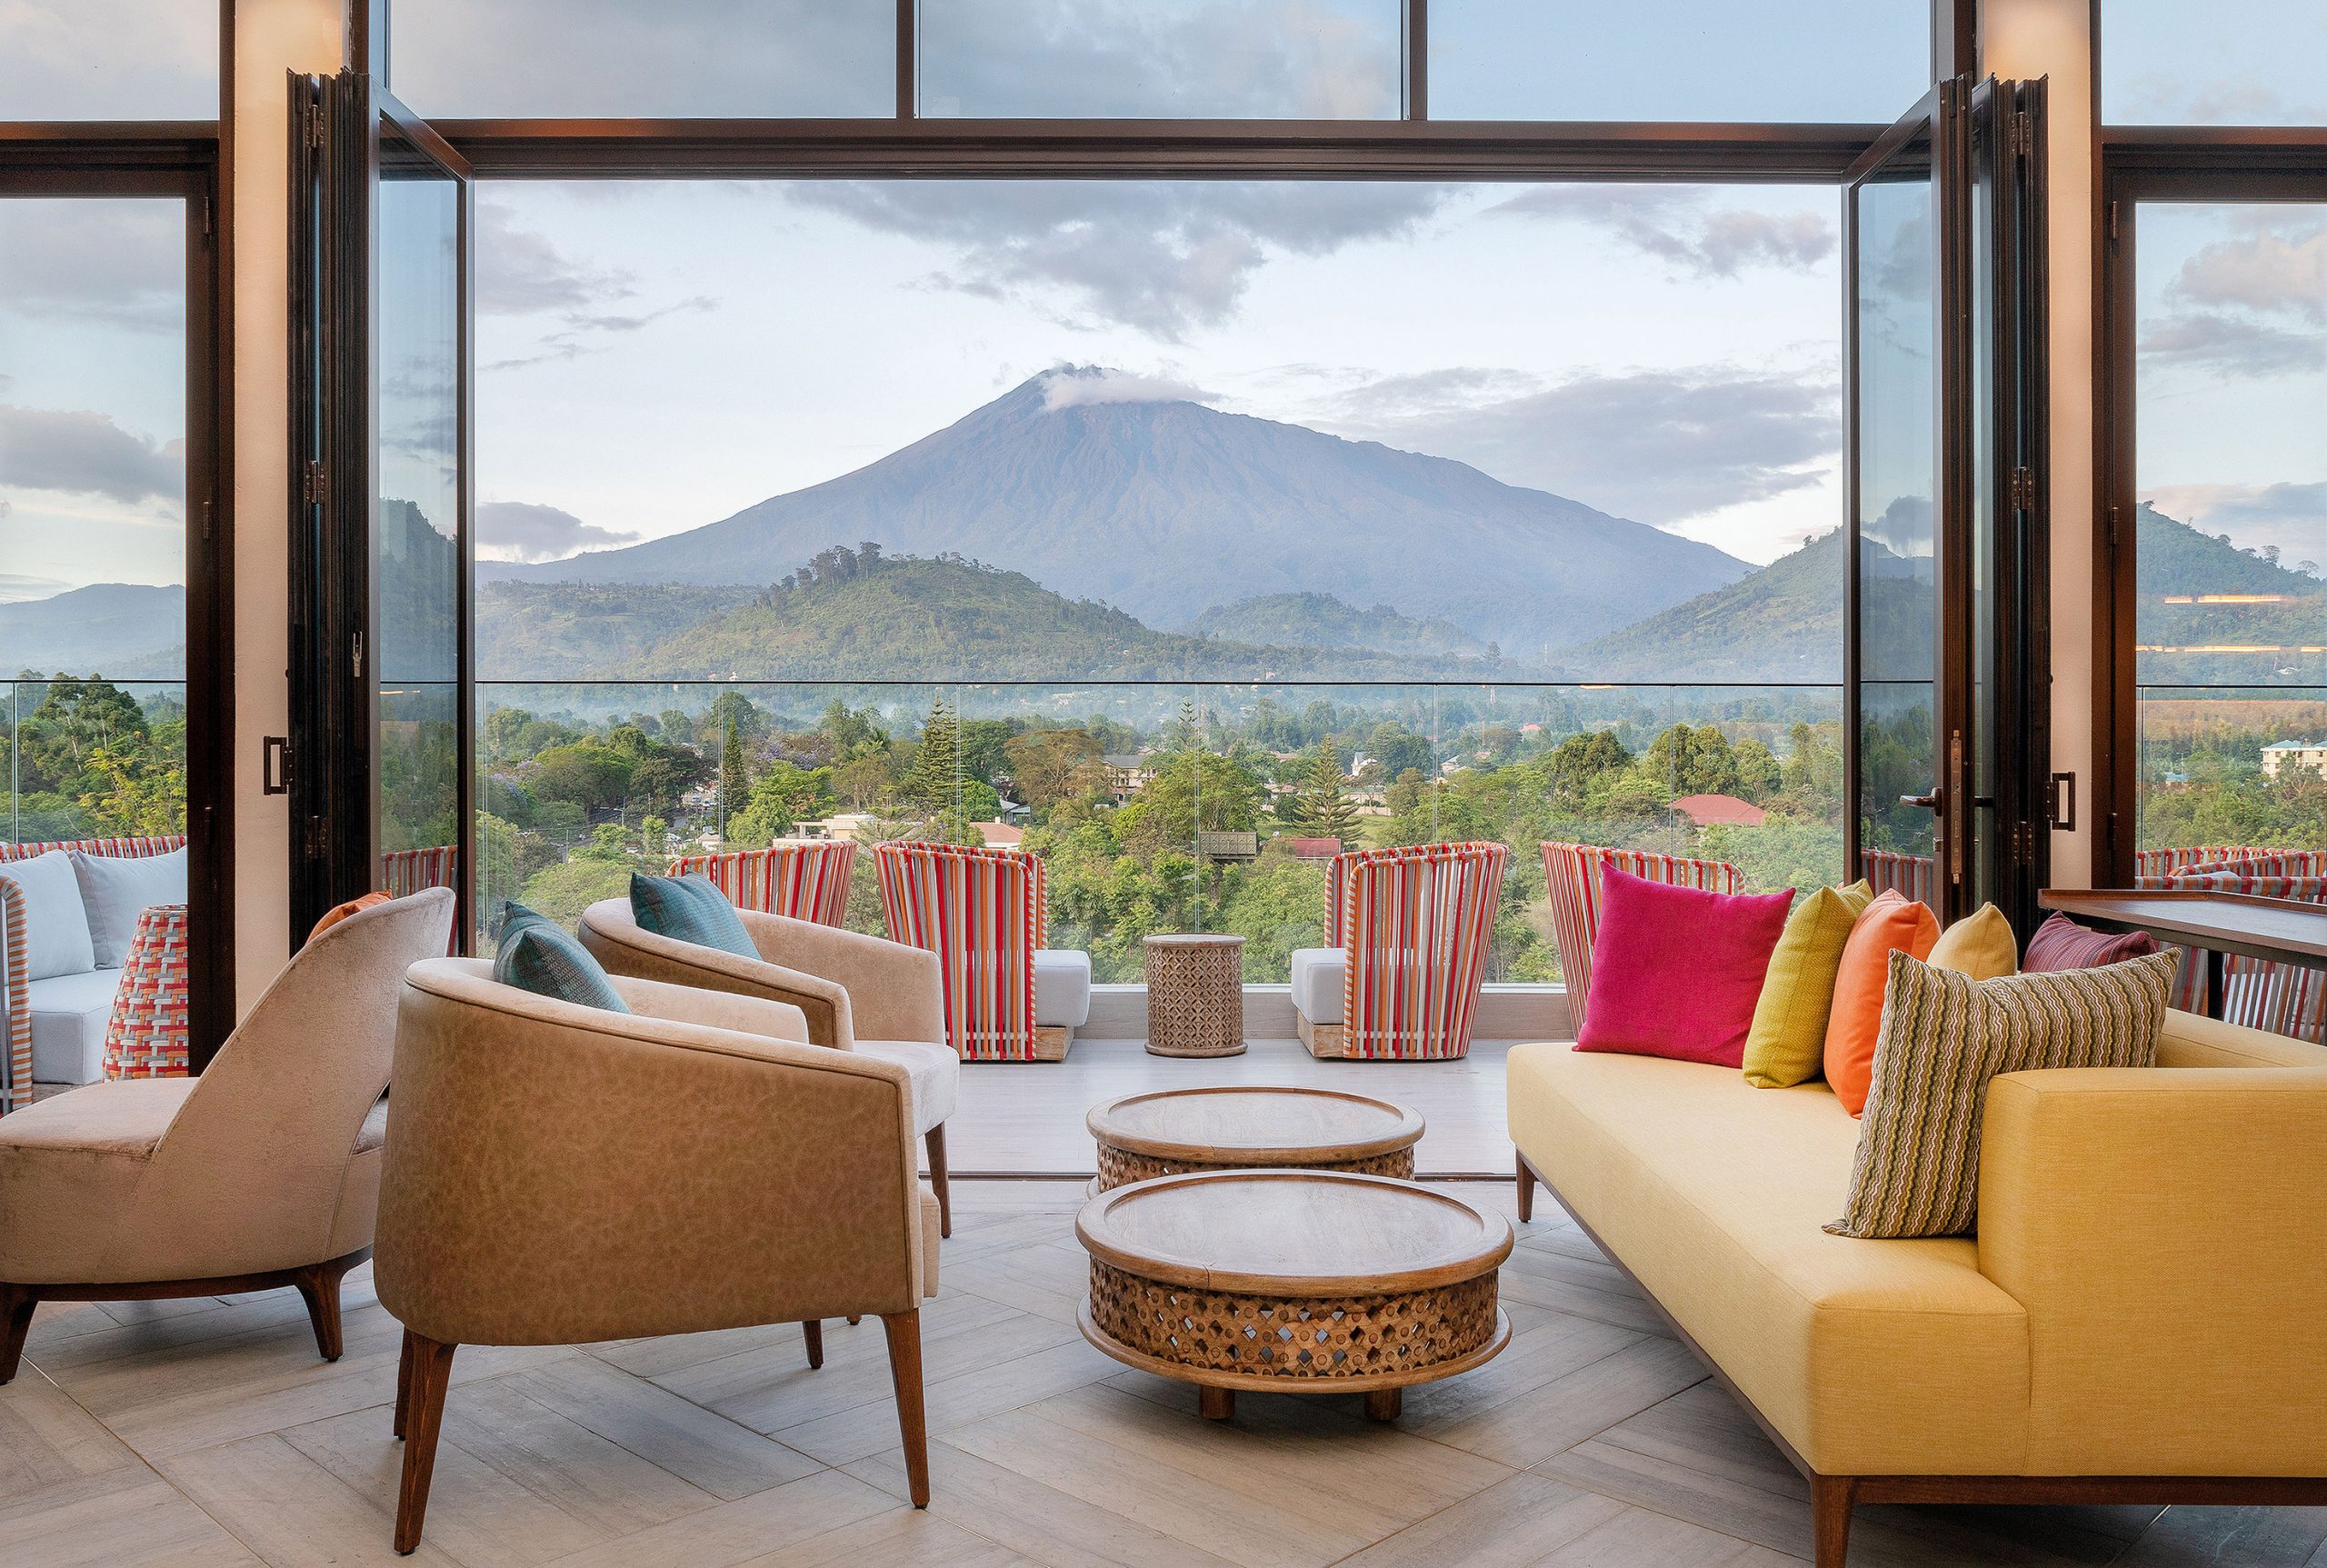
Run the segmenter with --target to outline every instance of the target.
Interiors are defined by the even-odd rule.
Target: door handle
[[[1900,804],[1937,812],[1941,810],[1941,797],[1937,791],[1929,794],[1915,795],[1903,794],[1900,798]]]

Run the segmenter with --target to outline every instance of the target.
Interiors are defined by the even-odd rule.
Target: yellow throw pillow
[[[1863,880],[1848,887],[1821,889],[1803,900],[1792,912],[1773,956],[1743,1049],[1742,1067],[1747,1081],[1759,1088],[1790,1087],[1816,1077],[1821,1070],[1829,1014],[1841,957],[1855,922],[1873,900],[1870,885]]]
[[[1926,962],[1930,967],[1962,974],[1980,982],[2016,974],[2018,952],[2015,939],[2005,915],[1992,903],[1983,905],[1976,914],[1954,924],[1940,935]]]

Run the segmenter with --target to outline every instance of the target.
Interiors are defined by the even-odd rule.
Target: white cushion
[[[33,1077],[39,1083],[91,1084],[101,1079],[105,1038],[122,971],[105,968],[35,981],[26,989],[32,1032]]]
[[[1345,996],[1346,954],[1340,948],[1294,949],[1290,957],[1291,997],[1299,1014],[1313,1024],[1342,1024]]]
[[[23,940],[31,980],[85,973],[96,967],[88,919],[79,884],[68,854],[63,850],[52,850],[28,859],[0,864],[0,874],[17,882],[25,899]]]
[[[101,856],[73,851],[70,856],[84,904],[97,968],[118,968],[125,963],[140,914],[149,905],[185,904],[188,891],[188,854],[185,849],[150,857]]]
[[[1034,952],[1035,990],[1035,1023],[1039,1025],[1056,1025],[1077,1029],[1087,1023],[1092,998],[1089,954],[1084,951],[1041,949]]]
[[[856,1052],[905,1066],[910,1074],[915,1135],[924,1134],[950,1118],[955,1108],[961,1059],[949,1045],[916,1042],[858,1040],[854,1043]]]

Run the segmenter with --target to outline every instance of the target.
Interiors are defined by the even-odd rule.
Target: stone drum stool
[[[1228,934],[1164,934],[1144,938],[1148,1010],[1147,1052],[1171,1057],[1222,1057],[1244,1053],[1241,965],[1244,937]]]
[[[1508,1343],[1512,1327],[1498,1305],[1497,1270],[1513,1248],[1511,1223],[1414,1182],[1323,1171],[1259,1170],[1198,1173],[1134,1183],[1091,1200],[1077,1216],[1076,1233],[1091,1257],[1091,1293],[1078,1317],[1085,1339],[1126,1365],[1199,1386],[1201,1413],[1215,1420],[1233,1416],[1235,1392],[1363,1393],[1370,1419],[1395,1420],[1404,1387],[1452,1376],[1483,1364]]]

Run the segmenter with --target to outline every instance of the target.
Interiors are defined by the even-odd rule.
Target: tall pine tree
[[[729,714],[723,728],[717,789],[719,828],[724,837],[728,824],[747,808],[752,786],[749,764],[735,715]]]
[[[909,804],[933,820],[952,813],[958,796],[960,750],[958,720],[946,697],[939,695],[924,727],[922,739],[904,784],[902,793]]]
[[[1344,790],[1344,776],[1329,742],[1320,744],[1305,781],[1293,799],[1292,815],[1295,828],[1305,836],[1337,838],[1346,846],[1355,837],[1358,812]]]

